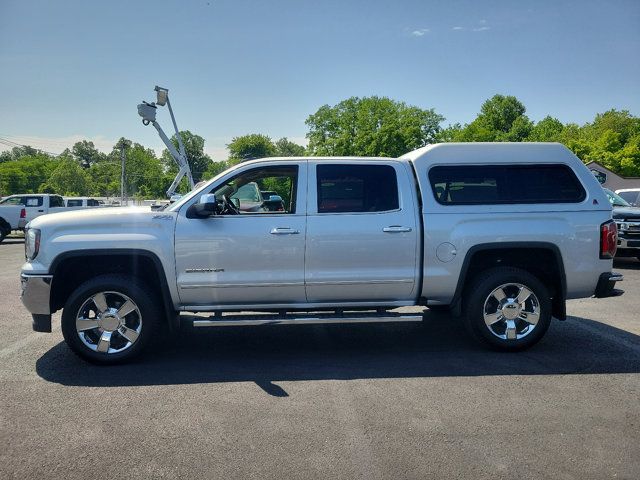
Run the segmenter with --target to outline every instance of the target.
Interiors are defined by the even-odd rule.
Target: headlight
[[[40,246],[41,231],[38,229],[30,228],[25,231],[25,257],[29,260],[33,260],[38,254]]]

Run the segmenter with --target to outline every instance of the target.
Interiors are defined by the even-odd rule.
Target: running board
[[[280,315],[222,315],[207,317],[181,315],[181,320],[191,321],[194,327],[222,327],[245,326],[276,325],[296,325],[364,323],[419,322],[423,320],[422,314],[396,314],[387,312],[383,314],[369,313],[358,313],[338,315],[332,314],[313,314],[309,315],[292,313],[284,316]]]

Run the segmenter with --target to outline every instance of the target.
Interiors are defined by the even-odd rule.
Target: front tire
[[[483,344],[498,350],[509,351],[518,351],[531,347],[543,337],[550,325],[552,307],[549,291],[539,279],[525,270],[509,267],[499,267],[484,272],[476,278],[466,290],[469,294],[468,301],[464,302],[464,319],[467,328],[474,338]]]
[[[108,365],[127,362],[142,352],[160,327],[161,312],[158,308],[153,293],[137,278],[125,275],[103,275],[90,280],[79,286],[69,297],[64,307],[62,318],[62,332],[66,342],[72,351],[82,358],[92,363]]]

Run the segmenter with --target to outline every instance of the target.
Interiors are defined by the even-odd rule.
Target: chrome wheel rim
[[[122,352],[132,347],[138,340],[142,327],[142,318],[139,308],[131,298],[119,292],[111,291],[97,292],[87,299],[80,308],[76,316],[76,331],[83,344],[93,351],[108,355]]]
[[[496,288],[489,294],[484,303],[483,314],[485,325],[494,336],[504,340],[519,340],[530,334],[537,326],[540,316],[540,304],[536,296],[531,289],[520,283],[506,283]]]

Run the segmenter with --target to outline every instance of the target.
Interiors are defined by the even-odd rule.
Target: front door
[[[180,210],[175,233],[176,271],[180,299],[183,306],[264,305],[305,302],[304,271],[304,246],[306,231],[306,161],[289,161],[244,167],[232,172],[214,185],[207,193],[214,193],[219,202],[226,201],[227,207],[221,214],[202,219],[186,218],[186,212],[189,202]]]

